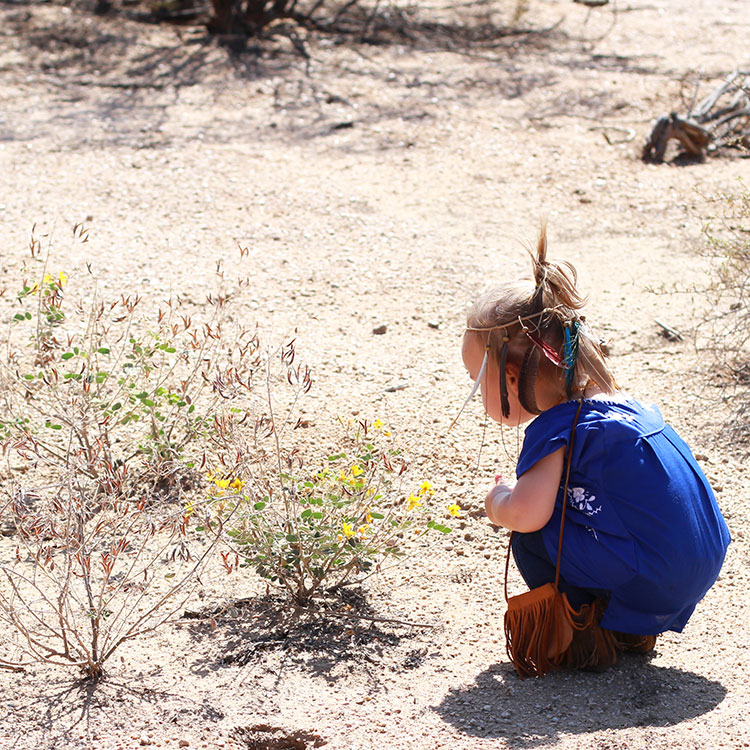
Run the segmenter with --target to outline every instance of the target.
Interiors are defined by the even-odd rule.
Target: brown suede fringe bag
[[[599,631],[597,624],[602,610],[599,601],[576,610],[569,603],[566,595],[558,590],[562,545],[574,436],[583,402],[581,398],[575,417],[568,444],[555,581],[536,588],[517,596],[508,598],[507,583],[511,544],[508,549],[505,572],[505,596],[507,607],[504,621],[507,653],[520,677],[543,676],[549,672],[562,666],[585,666],[585,654],[578,658],[572,651],[571,645],[581,640],[573,637],[580,631],[591,630]],[[600,644],[606,648],[610,644]]]

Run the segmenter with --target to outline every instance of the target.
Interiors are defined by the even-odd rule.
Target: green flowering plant
[[[308,369],[294,366],[294,342],[282,349],[280,360],[287,376],[273,381],[269,372],[269,394],[284,381],[292,385],[292,396],[284,413],[275,412],[270,397],[267,411],[239,430],[236,418],[221,419],[219,432],[226,450],[217,457],[217,468],[209,472],[213,507],[217,519],[234,512],[234,521],[227,526],[233,554],[224,554],[224,565],[230,573],[238,568],[252,568],[265,579],[282,588],[298,604],[305,606],[318,596],[341,585],[355,583],[378,571],[385,560],[404,557],[406,539],[434,532],[446,534],[451,530],[442,519],[459,513],[459,507],[437,508],[434,488],[429,481],[408,482],[408,464],[396,446],[392,434],[381,421],[338,421],[343,432],[333,453],[320,454],[317,449],[289,445],[303,421],[290,418],[300,394],[307,392],[313,383]]]
[[[160,309],[141,312],[142,298],[135,294],[121,294],[111,298],[76,293],[65,271],[48,271],[49,259],[39,259],[39,240],[32,240],[32,269],[40,266],[36,280],[22,280],[10,318],[9,338],[5,356],[0,358],[0,438],[26,455],[92,479],[103,491],[118,493],[134,459],[140,467],[148,465],[155,474],[163,471],[166,465],[191,465],[195,458],[185,455],[186,448],[211,436],[217,404],[244,396],[251,388],[252,375],[260,363],[258,340],[253,330],[225,330],[226,292],[208,296],[209,316],[203,321],[194,320],[179,298],[168,298]],[[76,234],[85,241],[85,229],[76,226]]]
[[[8,479],[0,487],[0,533],[14,537],[15,554],[0,561],[0,668],[20,669],[37,662],[71,666],[98,680],[113,654],[135,638],[174,618],[200,582],[199,575],[223,538],[220,524],[206,529],[204,504],[199,501],[187,505],[159,502],[168,488],[168,500],[180,500],[187,487],[173,478],[182,469],[189,478],[214,432],[218,404],[234,404],[249,400],[260,358],[256,333],[225,325],[228,299],[219,271],[219,292],[207,298],[207,317],[195,321],[179,299],[168,299],[159,310],[133,293],[108,298],[79,287],[77,275],[50,269],[49,257],[43,259],[40,242],[32,236],[30,260],[13,287],[15,295],[0,289],[3,305],[12,304],[0,364],[0,446]],[[85,229],[76,227],[77,240],[86,241]],[[192,527],[202,523],[202,531],[197,537]]]

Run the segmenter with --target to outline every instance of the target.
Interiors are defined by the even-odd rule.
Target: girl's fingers
[[[495,480],[496,484],[503,480],[503,476],[502,474],[498,474],[495,476]]]

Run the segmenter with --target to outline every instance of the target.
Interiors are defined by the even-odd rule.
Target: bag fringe
[[[554,584],[550,583],[509,599],[504,621],[507,653],[520,677],[543,676],[561,665],[565,653],[573,639],[574,626],[568,610],[567,598],[560,594]]]
[[[602,671],[615,664],[617,657],[617,643],[611,632],[600,627],[599,623],[605,606],[600,599],[577,610],[572,607],[564,593],[560,593],[554,583],[548,583],[517,596],[509,598],[505,619],[506,648],[509,658],[520,677],[542,677],[551,671],[563,667]]]

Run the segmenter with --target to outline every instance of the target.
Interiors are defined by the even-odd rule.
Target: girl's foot
[[[631,634],[614,631],[610,631],[617,649],[622,651],[641,654],[647,653],[654,649],[657,637],[656,635],[643,635]]]
[[[591,605],[583,605],[574,618],[579,624],[588,623],[581,629],[574,628],[573,639],[564,657],[563,666],[570,668],[596,672],[603,672],[615,664],[617,660],[617,649],[612,632],[601,628],[598,623],[604,609],[604,603],[598,600]]]

